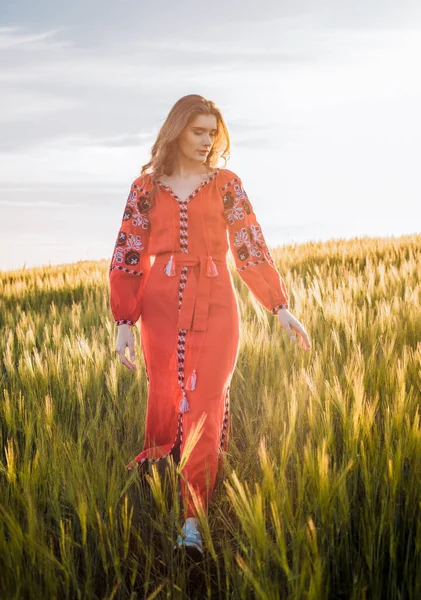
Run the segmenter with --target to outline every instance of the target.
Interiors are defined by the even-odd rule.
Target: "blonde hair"
[[[227,126],[220,110],[215,106],[214,102],[196,94],[189,94],[179,99],[172,107],[165,121],[161,127],[156,140],[151,150],[151,158],[149,162],[141,167],[140,175],[150,174],[154,185],[149,196],[152,203],[158,186],[157,182],[162,175],[171,175],[175,159],[177,155],[177,139],[186,126],[199,114],[214,114],[217,119],[217,130],[211,150],[206,159],[205,163],[210,170],[218,167],[219,157],[224,160],[224,168],[229,158],[231,143]]]

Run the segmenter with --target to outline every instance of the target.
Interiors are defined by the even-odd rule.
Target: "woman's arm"
[[[238,273],[258,301],[269,311],[278,318],[290,339],[296,340],[295,330],[299,337],[298,344],[302,349],[310,350],[311,346],[308,336],[303,326],[289,311],[289,297],[285,283],[277,269],[271,256],[264,237],[262,229],[257,219],[250,201],[239,177],[230,171],[232,176],[220,189],[222,197],[229,236],[230,249],[234,258]]]
[[[150,222],[148,216],[150,205],[148,198],[149,192],[142,187],[143,179],[139,178],[133,182],[126,202],[109,269],[110,297],[111,310],[117,325],[128,325],[132,327],[140,319],[141,309],[141,296],[143,280],[152,265],[148,253],[148,244],[150,232]]]
[[[257,300],[275,316],[280,308],[288,308],[289,298],[285,283],[276,268],[268,248],[260,225],[257,219],[250,201],[244,189],[241,179],[231,172],[233,176],[221,189],[222,198],[229,236],[230,249],[235,261],[237,271]]]

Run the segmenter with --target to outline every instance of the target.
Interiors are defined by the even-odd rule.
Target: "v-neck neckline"
[[[205,180],[200,183],[187,197],[187,198],[183,200],[177,196],[170,186],[165,184],[158,180],[157,179],[157,183],[171,193],[176,200],[181,203],[189,203],[193,197],[197,195],[208,183],[214,179],[219,172],[221,168],[217,168],[214,173]]]

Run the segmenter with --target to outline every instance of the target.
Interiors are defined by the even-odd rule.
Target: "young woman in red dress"
[[[288,336],[306,351],[312,348],[304,326],[287,310],[289,299],[285,284],[274,264],[252,206],[239,176],[231,170],[217,167],[221,158],[226,162],[230,148],[229,132],[221,112],[213,102],[193,93],[179,99],[171,109],[152,148],[150,161],[142,167],[140,175],[133,181],[125,207],[110,266],[110,306],[118,328],[116,350],[125,366],[132,370],[136,368],[132,328],[140,318],[140,332],[148,385],[148,399],[143,450],[126,466],[129,470],[148,461],[160,460],[177,449],[182,457],[188,435],[202,418],[201,435],[183,469],[179,484],[185,522],[176,544],[195,550],[200,554],[203,550],[194,496],[206,511],[227,448],[230,416],[229,391],[239,349],[239,310],[232,277],[227,264],[227,251],[231,250],[238,273],[259,302],[278,320]]]

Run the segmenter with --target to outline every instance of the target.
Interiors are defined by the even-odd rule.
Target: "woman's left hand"
[[[311,345],[307,334],[304,328],[300,322],[290,313],[288,309],[282,307],[277,313],[278,318],[281,324],[286,331],[289,336],[294,342],[297,338],[294,331],[298,334],[298,346],[308,351],[312,350],[311,349]]]

